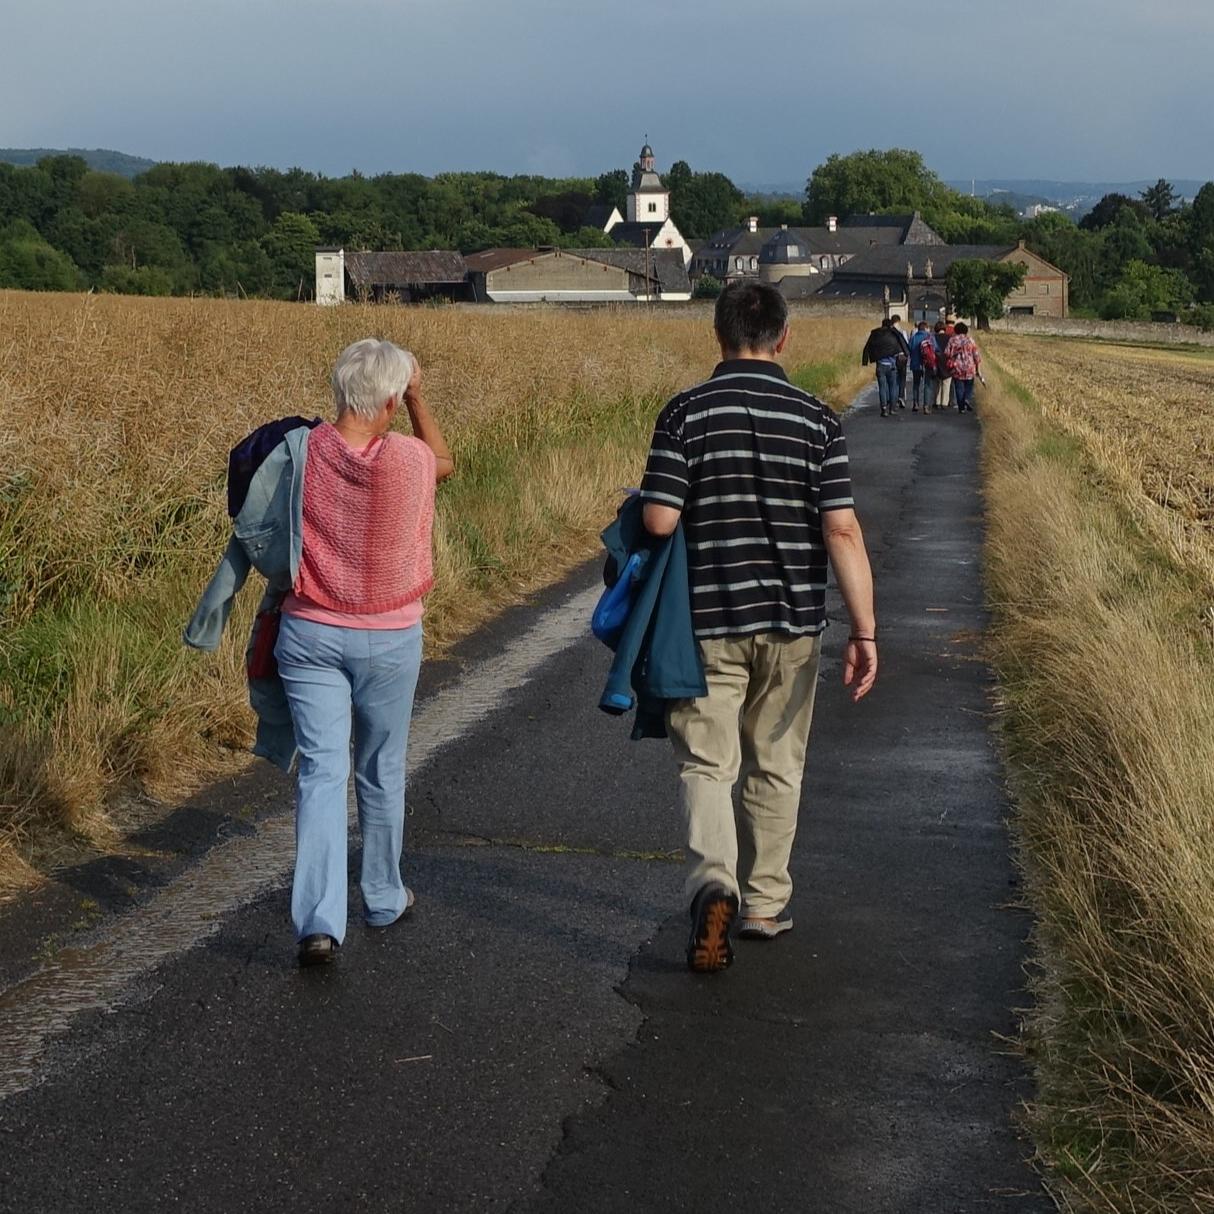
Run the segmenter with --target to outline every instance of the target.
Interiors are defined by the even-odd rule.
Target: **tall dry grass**
[[[179,634],[227,539],[224,487],[227,451],[252,427],[283,414],[330,415],[328,374],[337,352],[357,337],[375,333],[412,348],[423,366],[426,391],[457,459],[457,475],[440,489],[435,536],[437,586],[427,601],[428,653],[440,652],[504,604],[561,575],[596,549],[598,532],[613,512],[618,487],[637,482],[654,414],[665,396],[707,374],[715,361],[710,310],[522,311],[347,306],[333,310],[278,304],[0,293],[0,722],[0,884],[21,878],[15,861],[64,828],[104,842],[106,798],[133,785],[167,798],[211,775],[249,737],[241,652],[257,589],[246,590],[218,656],[205,658],[181,647]],[[861,320],[796,319],[785,362],[835,404],[845,404],[864,377],[856,355],[867,326]]]
[[[985,398],[990,593],[996,614],[994,645],[1027,886],[1036,917],[1035,1005],[1027,1025],[1039,1090],[1030,1117],[1061,1201],[1068,1210],[1156,1212],[1214,1210],[1214,651],[1209,624],[1211,590],[1196,533],[1158,516],[1143,464],[1125,460],[1115,443],[1090,441],[1105,413],[1082,402],[1083,379],[1104,378],[1080,367],[1071,383],[1050,372],[1050,348],[1027,359],[1044,375],[1043,399],[1002,371]],[[1149,446],[1169,424],[1172,383],[1163,367],[1153,380],[1156,427],[1143,427],[1136,446]],[[987,344],[995,362],[1027,366],[1022,346],[1001,340]],[[1144,404],[1113,397],[1106,417],[1122,419]]]

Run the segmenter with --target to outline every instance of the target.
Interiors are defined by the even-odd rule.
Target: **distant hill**
[[[108,149],[82,149],[78,148],[60,149],[8,149],[0,148],[0,163],[28,166],[47,156],[72,155],[82,157],[93,170],[117,174],[129,178],[139,175],[155,165],[156,161]]]
[[[1060,181],[1045,179],[977,179],[973,180],[951,180],[946,183],[953,188],[967,194],[971,192],[995,202],[1007,201],[1007,194],[1030,196],[1039,201],[1044,201],[1077,214],[1086,212],[1107,193],[1118,193],[1136,197],[1155,184],[1156,179],[1113,182],[1092,182]],[[1192,199],[1204,183],[1193,179],[1168,178],[1178,196],[1184,199]]]

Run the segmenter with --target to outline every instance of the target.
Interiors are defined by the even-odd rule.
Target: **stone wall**
[[[1214,347],[1214,334],[1189,325],[1143,322],[1090,320],[1073,318],[1059,319],[1040,316],[1025,317],[1007,317],[991,322],[991,329],[995,331],[1035,335],[1060,336],[1121,341],[1136,343],[1189,344]]]

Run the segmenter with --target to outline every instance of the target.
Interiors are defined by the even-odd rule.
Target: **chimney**
[[[749,232],[754,233],[758,231],[758,216],[750,216],[747,220],[747,225]]]
[[[827,228],[830,233],[836,233],[838,225],[838,220],[837,216],[832,215],[827,218]]]

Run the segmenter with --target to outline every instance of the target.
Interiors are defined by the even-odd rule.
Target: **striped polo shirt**
[[[709,380],[674,397],[659,413],[642,485],[644,499],[680,509],[688,551],[694,630],[699,638],[773,632],[795,635],[815,634],[824,630],[827,560],[819,513],[853,506],[846,444],[838,418],[825,404],[791,384],[778,364],[764,360],[733,360],[720,363]]]

